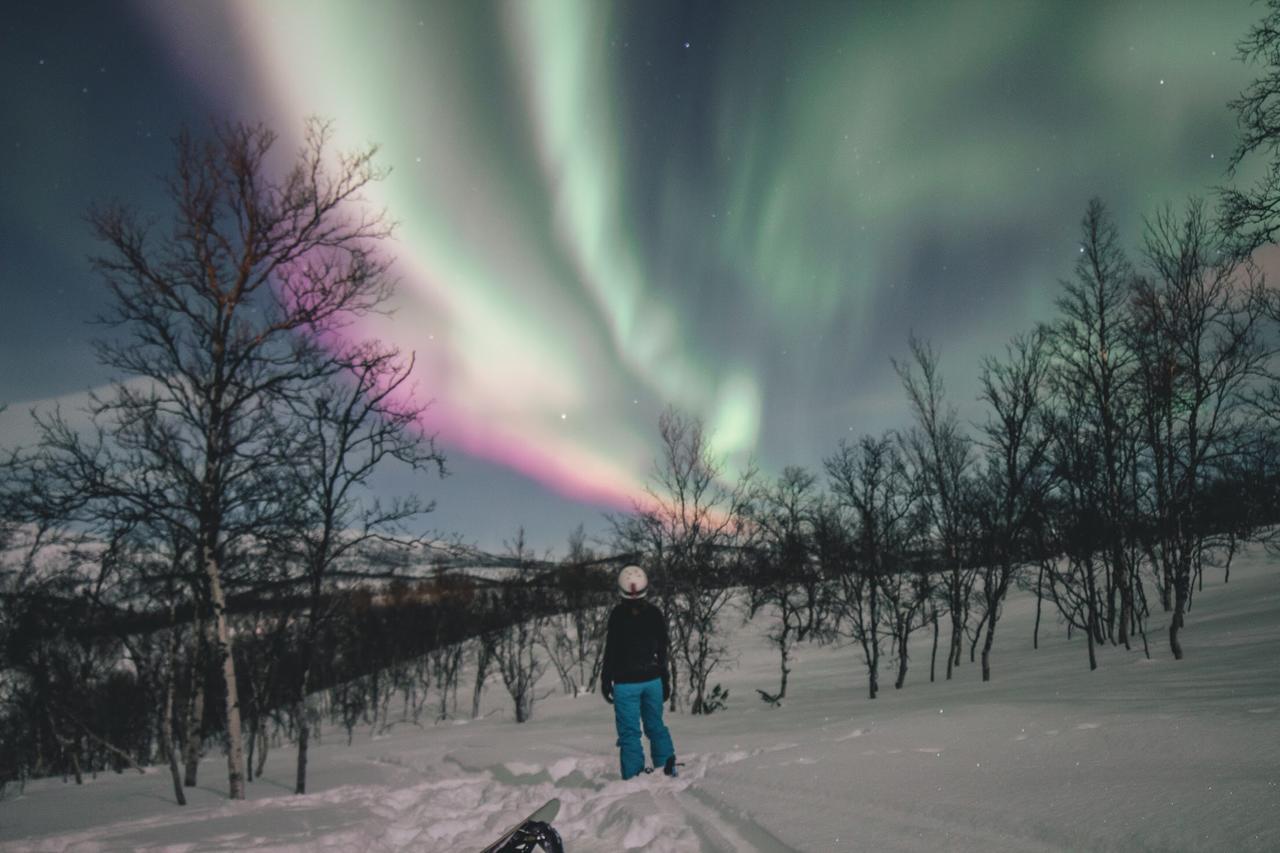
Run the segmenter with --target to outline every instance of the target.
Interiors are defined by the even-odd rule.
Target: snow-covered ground
[[[507,709],[479,721],[397,726],[385,736],[359,731],[352,746],[332,727],[312,754],[309,796],[290,795],[293,753],[277,748],[246,802],[225,801],[225,761],[208,757],[187,808],[174,806],[167,772],[104,776],[81,787],[48,780],[29,785],[23,796],[0,803],[0,848],[19,851],[187,850],[374,851],[479,850],[516,819],[554,795],[564,803],[556,824],[569,851],[826,850],[906,851],[1167,850],[1280,851],[1280,562],[1255,549],[1238,558],[1228,586],[1215,571],[1195,602],[1184,638],[1186,661],[1174,662],[1166,647],[1163,616],[1153,619],[1151,662],[1139,652],[1102,648],[1100,669],[1090,674],[1082,638],[1068,641],[1050,615],[1042,629],[1040,651],[1031,650],[1033,600],[1018,594],[1000,624],[990,685],[967,660],[952,682],[928,683],[929,637],[922,632],[906,688],[866,699],[864,670],[853,648],[803,648],[784,707],[766,708],[754,690],[776,688],[777,659],[762,639],[762,620],[735,631],[736,668],[718,677],[731,691],[728,709],[709,717],[669,716],[684,769],[676,781],[655,774],[624,782],[619,780],[610,708],[597,696],[551,698],[536,704],[533,723],[515,725]],[[497,681],[485,695],[490,711],[509,707]]]

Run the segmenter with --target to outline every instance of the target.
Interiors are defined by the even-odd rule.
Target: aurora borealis
[[[418,487],[440,504],[434,523],[492,547],[525,523],[535,544],[557,544],[579,520],[598,530],[600,509],[624,507],[641,490],[657,447],[656,417],[668,404],[703,418],[732,466],[754,457],[766,474],[792,463],[815,466],[841,437],[901,425],[906,410],[892,366],[913,330],[943,352],[948,388],[966,413],[974,395],[979,359],[1051,312],[1058,280],[1071,273],[1080,217],[1090,196],[1101,195],[1136,246],[1144,214],[1222,184],[1236,129],[1227,104],[1252,76],[1233,48],[1261,11],[1248,2],[963,3],[399,2],[245,2],[31,5],[0,24],[7,164],[0,178],[0,277],[9,308],[3,321],[5,425],[33,402],[75,393],[100,380],[80,339],[101,296],[87,265],[86,205],[112,196],[153,204],[169,161],[168,136],[209,114],[265,119],[288,140],[308,114],[331,117],[346,143],[376,142],[391,173],[371,198],[396,220],[397,312],[359,330],[417,353],[418,385],[455,476]]]

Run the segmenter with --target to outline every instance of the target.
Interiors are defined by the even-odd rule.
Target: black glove
[[[613,688],[611,684],[601,682],[601,693],[605,701],[610,704],[613,704]]]
[[[666,702],[670,700],[671,694],[671,684],[669,678],[663,678],[662,683],[663,701]]]

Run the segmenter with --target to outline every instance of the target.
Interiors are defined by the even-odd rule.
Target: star
[[[690,43],[689,41],[685,41],[682,46],[686,49],[690,48]]]

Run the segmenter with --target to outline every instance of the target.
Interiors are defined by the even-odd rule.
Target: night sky
[[[890,359],[904,357],[910,330],[939,349],[950,394],[973,419],[979,359],[1052,312],[1052,300],[1079,253],[1078,224],[1090,195],[1102,196],[1135,247],[1145,214],[1222,184],[1236,129],[1227,104],[1254,75],[1234,49],[1263,8],[1239,2],[687,3],[597,1],[21,3],[0,17],[0,288],[2,444],[28,441],[27,410],[59,400],[69,408],[108,376],[93,361],[90,321],[106,293],[85,262],[94,247],[84,216],[91,203],[125,199],[159,216],[175,132],[220,117],[267,120],[292,149],[306,115],[332,117],[344,146],[375,142],[392,173],[372,194],[398,222],[396,313],[358,328],[418,354],[418,386],[453,473],[444,481],[386,477],[385,489],[414,488],[439,503],[430,525],[495,549],[523,523],[534,546],[557,546],[579,522],[602,533],[602,511],[626,506],[642,487],[657,449],[657,417],[667,404],[704,419],[732,470],[753,456],[767,475],[791,463],[816,467],[841,438],[905,424],[906,408]]]

